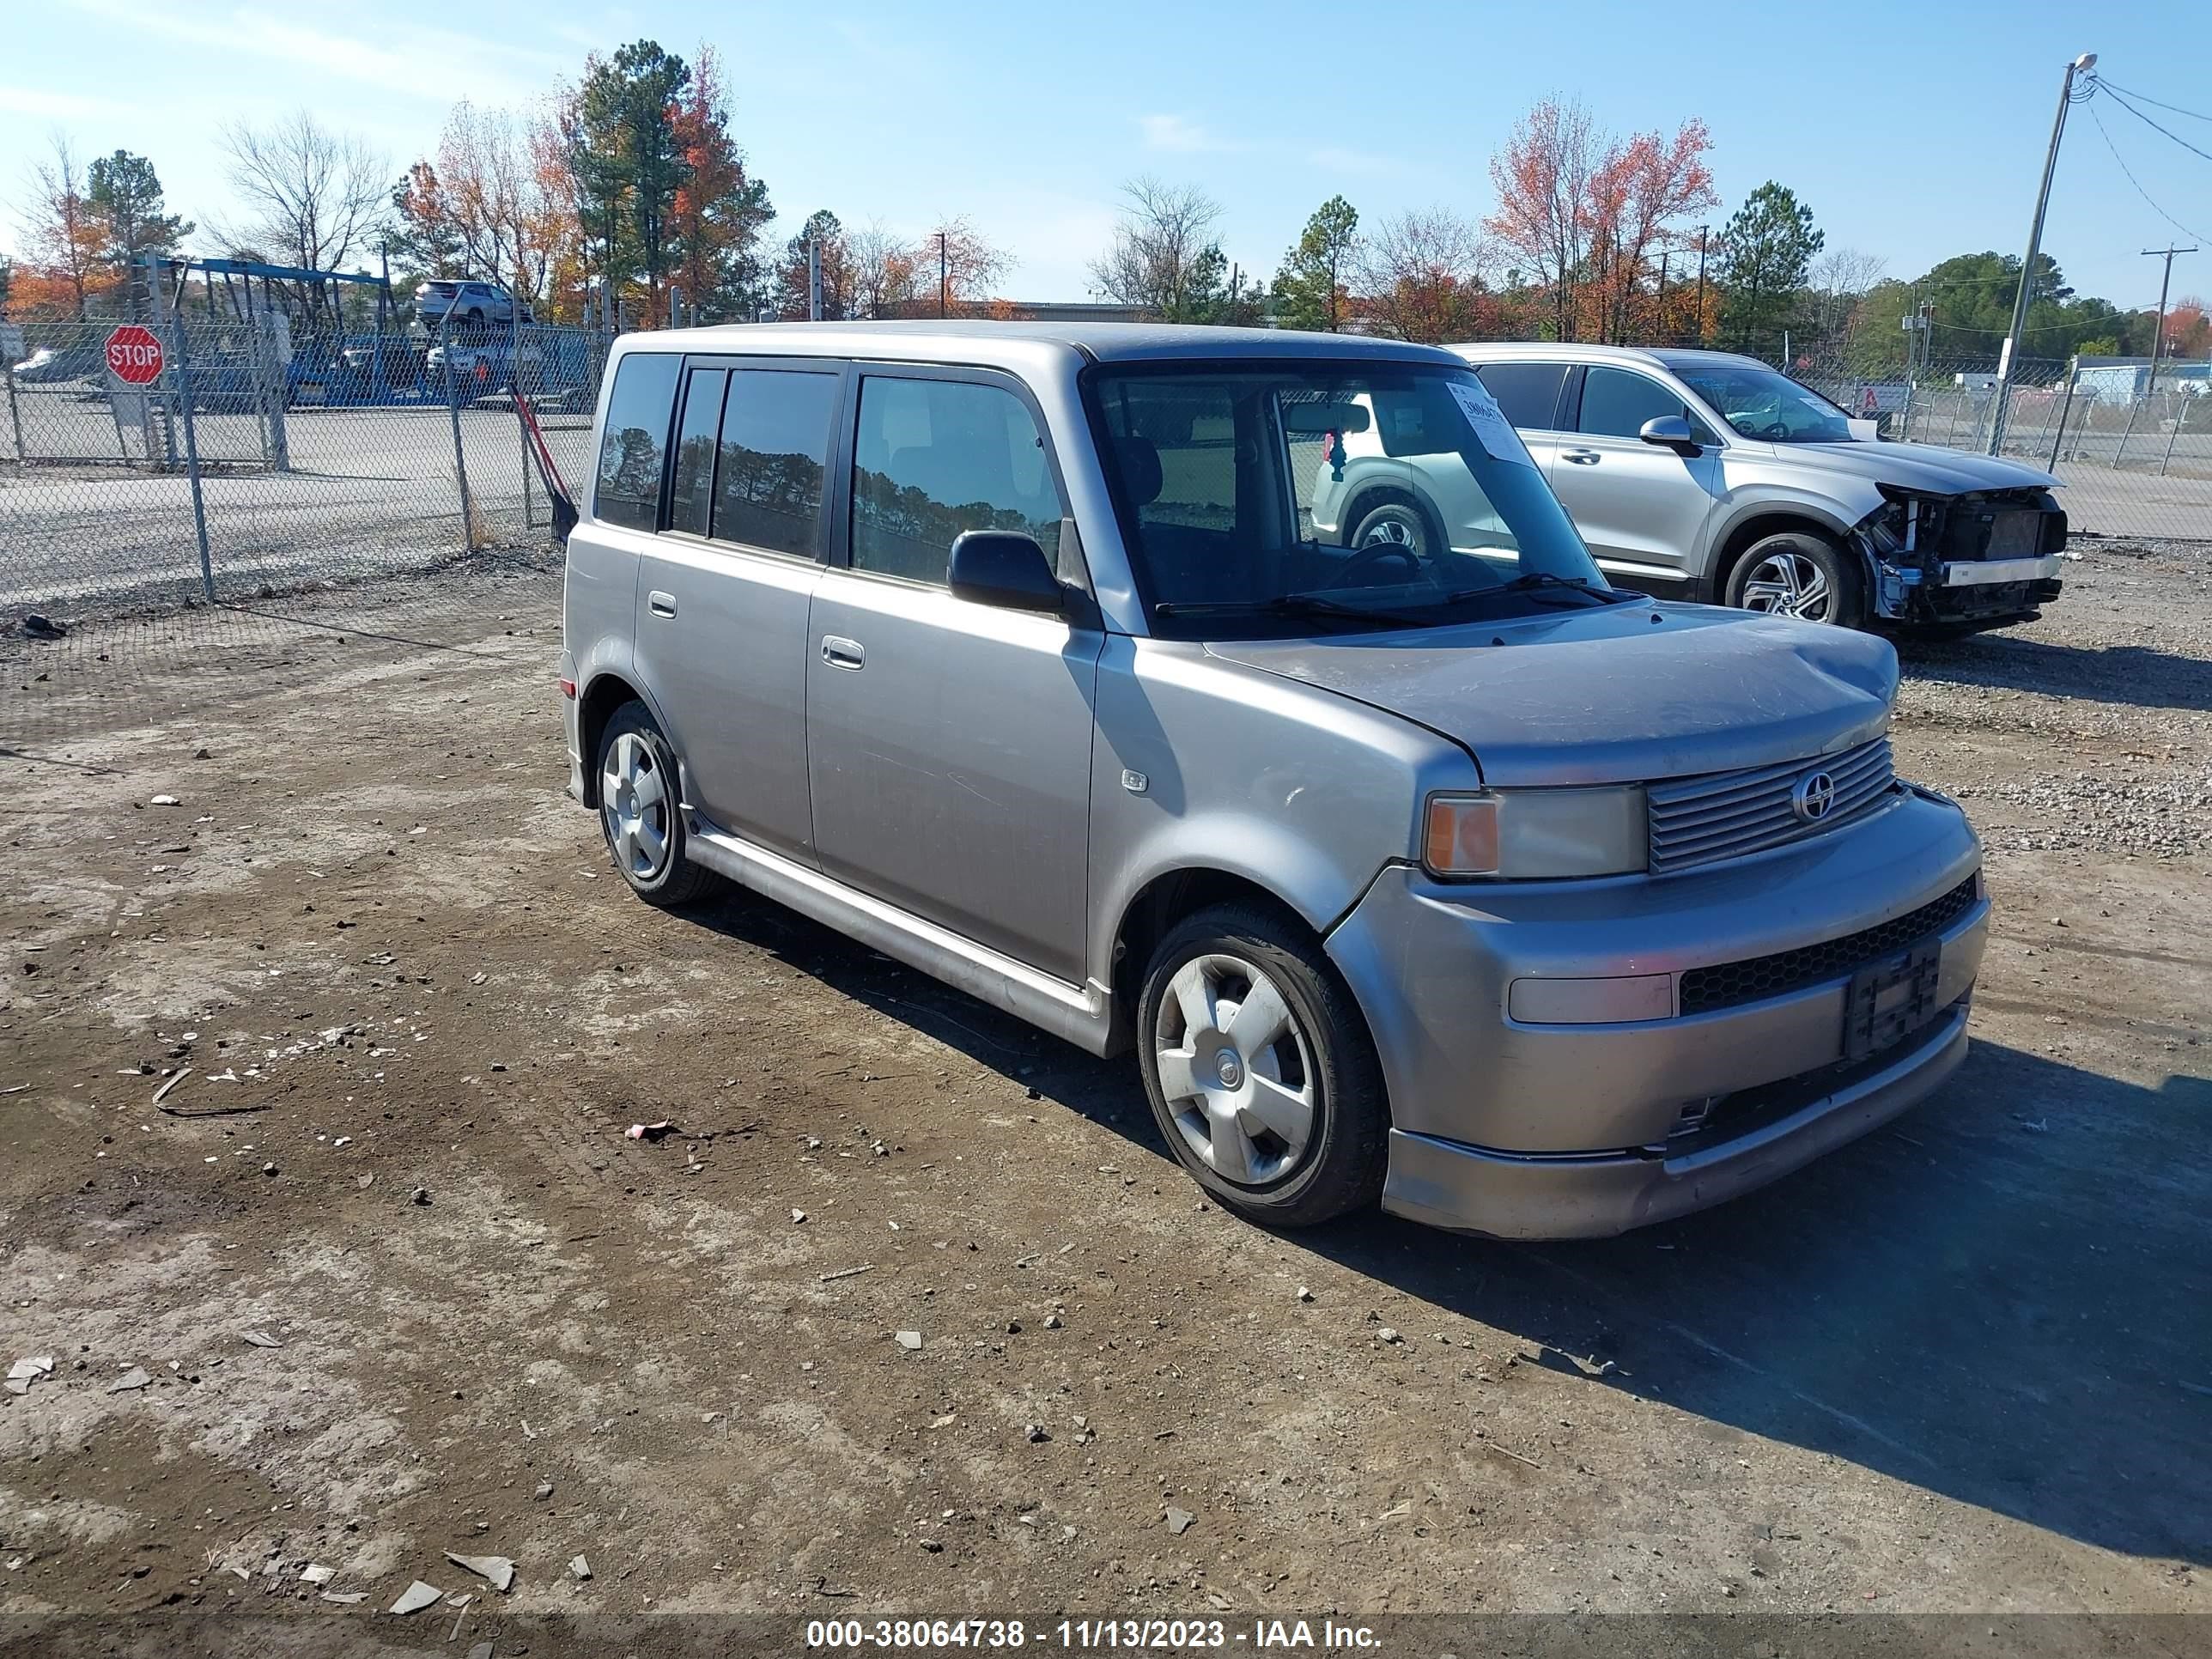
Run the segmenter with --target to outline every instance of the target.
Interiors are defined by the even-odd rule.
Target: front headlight
[[[1646,798],[1641,786],[1513,790],[1431,796],[1426,803],[1420,857],[1429,873],[1442,877],[1489,877],[1512,879],[1588,877],[1639,872],[1647,868],[1649,837]]]

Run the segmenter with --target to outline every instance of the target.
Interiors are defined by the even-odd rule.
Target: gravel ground
[[[416,1651],[647,1652],[672,1630],[696,1649],[715,1615],[1269,1615],[1465,1611],[1787,1615],[1804,1620],[1741,1650],[1838,1655],[1893,1638],[1885,1614],[1978,1615],[1919,1651],[1964,1651],[2017,1614],[2161,1615],[2150,1651],[2202,1650],[2212,1555],[2212,1185],[2203,1149],[2212,1105],[2212,559],[2185,550],[2093,545],[2044,623],[1940,648],[1910,646],[1896,740],[1905,771],[1960,795],[1985,833],[1997,915],[1966,1070],[1916,1113],[1773,1188],[1707,1214],[1606,1243],[1525,1249],[1447,1237],[1378,1217],[1293,1237],[1261,1234],[1210,1208],[1168,1160],[1127,1066],[1093,1060],[774,907],[738,897],[678,917],[632,902],[562,786],[550,595],[526,582],[464,646],[320,629],[246,654],[135,657],[131,707],[100,691],[96,634],[8,690],[68,712],[0,759],[8,977],[0,1000],[0,1356],[54,1360],[0,1403],[0,1649],[107,1652],[128,1616],[145,1652],[237,1651],[236,1618],[257,1618],[256,1652]],[[381,1612],[416,1577],[471,1603],[400,1619]],[[2117,1636],[2057,1622],[2045,1650],[2119,1652]],[[504,1596],[445,1553],[514,1559]]]

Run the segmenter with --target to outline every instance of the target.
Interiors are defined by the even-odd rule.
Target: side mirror
[[[1698,441],[1687,420],[1681,416],[1664,416],[1648,420],[1639,429],[1639,437],[1644,443],[1671,449],[1686,457],[1702,454],[1702,447]]]
[[[975,603],[1017,610],[1057,613],[1066,610],[1067,594],[1039,543],[1024,533],[995,531],[969,531],[957,537],[952,545],[948,572],[950,588],[954,596]]]

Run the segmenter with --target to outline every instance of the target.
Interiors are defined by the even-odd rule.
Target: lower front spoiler
[[[1967,1004],[1961,1000],[1894,1058],[1743,1133],[1674,1155],[1548,1155],[1498,1152],[1420,1133],[1391,1131],[1384,1209],[1437,1227],[1506,1239],[1600,1238],[1678,1217],[1751,1191],[1879,1127],[1922,1100],[1954,1073],[1967,1052]]]

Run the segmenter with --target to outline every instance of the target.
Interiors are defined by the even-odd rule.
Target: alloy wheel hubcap
[[[1826,576],[1816,562],[1801,553],[1782,552],[1762,559],[1750,574],[1744,586],[1742,602],[1745,609],[1816,622],[1831,620],[1832,594]]]
[[[653,750],[636,732],[626,732],[618,737],[607,755],[600,782],[601,804],[608,839],[617,863],[635,879],[648,880],[657,875],[667,860],[670,840],[670,801],[665,776],[656,763]]]
[[[1362,543],[1363,548],[1385,544],[1411,548],[1413,544],[1413,532],[1408,526],[1397,519],[1385,519],[1370,527]]]
[[[1176,974],[1154,1018],[1155,1071],[1177,1131],[1192,1153],[1225,1181],[1261,1188],[1282,1180],[1300,1164],[1312,1142],[1318,1096],[1310,1045],[1279,988],[1254,964],[1233,955],[1211,954],[1194,958]]]

